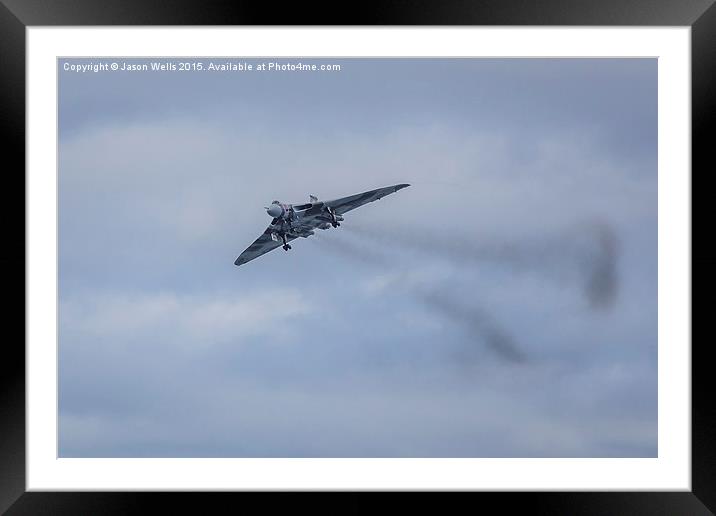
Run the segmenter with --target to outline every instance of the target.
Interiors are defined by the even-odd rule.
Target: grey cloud
[[[656,456],[657,214],[655,60],[400,60],[350,60],[337,76],[73,75],[59,75],[59,267],[60,455],[77,456]],[[401,181],[413,187],[349,214],[342,227],[296,243],[289,254],[278,250],[237,269],[232,261],[269,223],[261,207],[273,199],[299,203],[312,194],[329,199]],[[525,361],[495,360],[488,347],[519,350]],[[469,375],[454,366],[461,356]]]

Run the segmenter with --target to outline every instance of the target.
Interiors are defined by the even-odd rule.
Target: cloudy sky
[[[340,72],[154,72],[67,72],[64,65],[98,63],[102,60],[59,60],[59,450],[62,457],[649,457],[657,455],[657,61],[652,59],[336,59],[299,61],[341,64]],[[413,186],[348,214],[344,225],[295,242],[291,252],[277,250],[238,268],[232,263],[270,222],[263,208],[274,199],[302,204],[311,194],[330,199],[405,181]]]

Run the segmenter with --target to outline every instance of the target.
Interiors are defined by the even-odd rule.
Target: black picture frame
[[[2,223],[5,251],[0,259],[5,276],[5,328],[19,329],[25,313],[25,173],[25,29],[30,26],[137,25],[550,25],[691,26],[692,54],[692,343],[692,490],[688,492],[582,492],[474,493],[478,502],[500,503],[500,511],[518,508],[539,514],[713,514],[716,509],[716,428],[714,421],[716,406],[709,398],[711,362],[707,359],[710,342],[705,333],[707,310],[706,295],[714,290],[715,253],[704,243],[695,242],[694,235],[709,225],[709,209],[704,197],[712,192],[706,181],[715,169],[715,146],[710,139],[716,120],[716,9],[713,0],[551,0],[528,2],[522,0],[366,1],[345,6],[297,3],[280,5],[269,2],[96,0],[0,0],[0,116],[3,180]],[[175,507],[206,512],[206,503],[218,502],[215,510],[235,512],[234,496],[248,497],[248,493],[126,493],[26,492],[25,431],[25,324],[18,333],[6,331],[0,380],[0,511],[9,514],[123,514],[140,511],[147,503],[161,503],[165,513]],[[282,495],[293,507],[307,498],[301,494]],[[342,502],[341,509],[358,509],[357,504]],[[698,270],[699,281],[693,281]]]

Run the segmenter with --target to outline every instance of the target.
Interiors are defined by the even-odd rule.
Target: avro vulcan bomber
[[[343,215],[348,212],[365,204],[375,201],[409,186],[409,184],[398,184],[328,201],[320,201],[311,194],[309,203],[297,205],[280,203],[274,200],[271,205],[265,208],[267,213],[272,219],[271,223],[261,236],[246,249],[235,261],[235,265],[241,265],[281,246],[286,252],[292,248],[289,242],[299,237],[308,237],[314,234],[316,229],[326,230],[330,227],[337,228],[344,219]]]

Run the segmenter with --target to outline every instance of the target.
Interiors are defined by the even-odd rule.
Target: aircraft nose
[[[274,204],[266,208],[267,214],[273,218],[277,218],[281,216],[283,209],[279,206]]]

